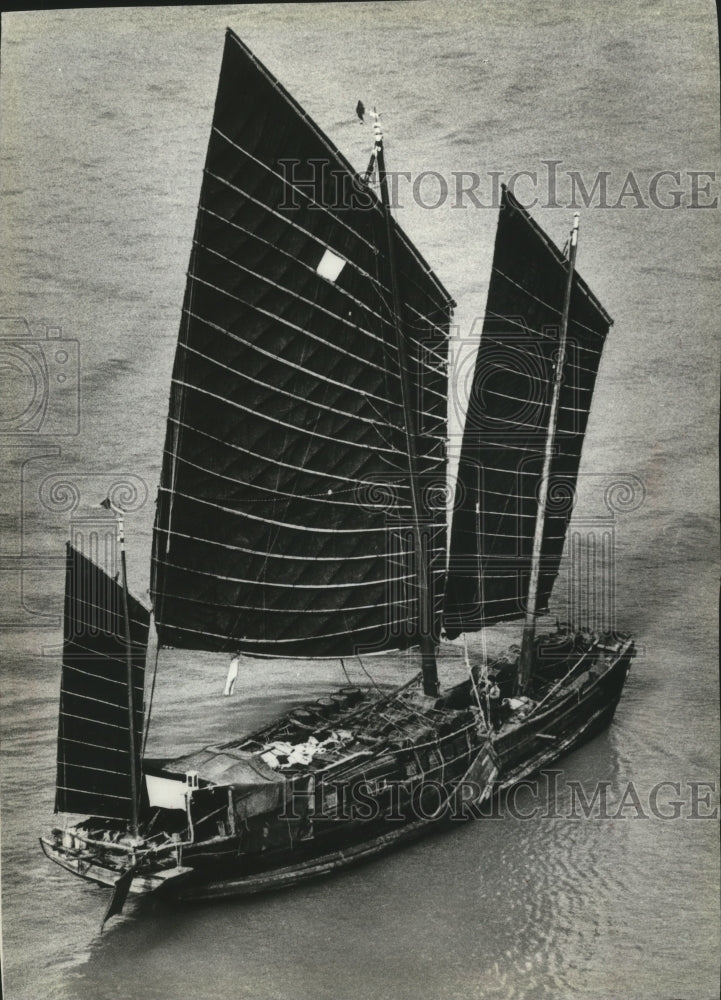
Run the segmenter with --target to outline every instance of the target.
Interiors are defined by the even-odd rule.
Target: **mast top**
[[[577,244],[580,215],[576,212],[573,217],[573,223],[571,233],[571,246],[576,246]]]

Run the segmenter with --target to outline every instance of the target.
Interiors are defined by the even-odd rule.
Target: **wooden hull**
[[[517,716],[505,722],[497,731],[488,732],[477,747],[469,749],[464,769],[444,785],[436,781],[439,793],[435,810],[398,817],[379,815],[373,821],[340,823],[314,840],[252,856],[242,852],[240,836],[234,834],[166,850],[164,856],[157,856],[157,866],[139,872],[132,881],[131,892],[137,895],[153,894],[183,900],[199,900],[246,895],[285,888],[365,861],[457,821],[477,816],[484,802],[538,770],[549,765],[609,725],[621,695],[634,650],[630,640],[590,671],[583,669],[574,682],[564,685],[544,709],[542,701],[527,719]],[[131,847],[118,845],[117,851],[127,850],[124,864],[121,856],[106,864],[93,855],[91,846],[74,843],[70,850],[56,839],[42,838],[41,845],[49,858],[79,877],[112,887],[136,857]]]
[[[610,724],[621,696],[633,654],[633,644],[628,641],[605,673],[590,682],[584,691],[571,693],[528,722],[506,729],[491,739],[488,748],[494,771],[491,786],[486,785],[478,796],[466,798],[464,809],[449,807],[436,819],[412,822],[397,830],[379,835],[368,841],[332,851],[299,864],[291,864],[261,873],[202,880],[192,876],[177,886],[167,885],[168,892],[180,899],[195,900],[244,895],[284,888],[336,871],[372,858],[455,822],[474,818],[478,815],[477,808],[489,799],[543,768],[549,766],[564,755],[594,737]]]
[[[633,654],[633,643],[627,642],[606,672],[592,680],[583,689],[572,691],[553,705],[547,712],[540,712],[528,721],[506,729],[491,740],[499,765],[498,790],[505,789],[553,762],[599,733],[610,724],[621,696]]]
[[[434,812],[422,818],[411,820],[393,829],[391,821],[386,824],[386,831],[364,840],[338,847],[299,863],[293,862],[253,874],[239,873],[235,876],[227,874],[220,878],[203,878],[201,872],[185,881],[175,889],[167,887],[175,898],[187,900],[198,900],[251,894],[284,888],[361,863],[421,837],[447,824],[450,813],[460,814],[465,810],[470,818],[471,809],[480,807],[494,792],[497,769],[489,747],[485,747],[478,754],[464,775],[461,783],[449,791],[445,799]],[[458,787],[472,787],[474,792],[472,802],[467,796],[463,806],[457,799]]]

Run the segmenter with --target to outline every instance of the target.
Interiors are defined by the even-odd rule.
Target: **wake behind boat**
[[[419,675],[394,691],[349,687],[295,709],[267,728],[172,760],[149,760],[144,755],[152,698],[144,705],[150,611],[128,592],[120,520],[122,580],[118,583],[74,546],[68,546],[56,812],[88,816],[41,839],[49,858],[83,878],[116,888],[105,918],[120,911],[128,891],[199,899],[279,888],[363,860],[455,819],[469,818],[496,791],[555,759],[610,723],[635,649],[628,637],[559,627],[553,635],[536,636],[536,618],[545,610],[559,567],[572,506],[553,504],[558,489],[574,490],[596,373],[611,320],[575,270],[576,226],[565,257],[505,189],[475,383],[483,392],[468,407],[446,567],[447,364],[453,300],[391,216],[382,132],[376,116],[373,154],[366,174],[359,176],[314,123],[232,32],[227,34],[175,359],[152,552],[152,613],[160,647],[174,649],[172,669],[182,669],[182,649],[228,652],[267,672],[271,658],[340,658],[417,648]],[[439,640],[525,617],[521,645],[499,658],[470,664],[467,681],[442,689],[437,666]]]

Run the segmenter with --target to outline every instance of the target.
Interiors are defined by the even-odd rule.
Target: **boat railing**
[[[72,838],[74,843],[78,842],[86,847],[100,848],[110,853],[142,855],[140,854],[154,853],[166,847],[169,851],[176,848],[186,842],[179,840],[167,839],[167,834],[159,834],[154,837],[144,839],[143,843],[151,846],[142,848],[134,847],[133,844],[94,838],[81,833],[74,829],[69,831],[58,830],[54,831],[61,844],[68,851],[73,850],[64,846],[63,841],[66,835]],[[152,840],[165,837],[167,841],[152,845]]]
[[[600,640],[596,640],[581,656],[571,667],[566,673],[546,694],[543,699],[536,704],[532,711],[528,714],[527,718],[531,718],[537,714],[542,705],[544,705],[555,692],[562,686],[593,652],[597,650]]]

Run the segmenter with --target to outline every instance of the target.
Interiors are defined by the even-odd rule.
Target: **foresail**
[[[485,317],[462,444],[451,534],[449,573],[444,606],[444,627],[449,637],[525,613],[536,512],[566,276],[566,263],[561,253],[513,197],[504,188]],[[539,610],[546,609],[559,567],[572,508],[582,448],[598,366],[611,319],[577,274],[572,289],[569,327],[541,559]]]
[[[58,743],[55,811],[89,814],[126,820],[131,817],[131,797],[126,649],[121,586],[75,548],[67,546],[63,650]],[[136,747],[140,747],[143,728],[143,695],[145,659],[149,627],[149,610],[128,594],[133,670]]]
[[[285,656],[332,656],[408,646],[417,632],[408,469],[387,263],[383,253],[383,216],[375,196],[313,122],[232,32],[228,31],[205,169],[172,383],[167,434],[155,525],[151,592],[160,642],[164,645]],[[445,515],[439,491],[445,481],[446,361],[451,299],[414,248],[396,226],[404,331],[408,343],[419,423],[419,465],[427,496],[432,575],[439,581],[445,561]]]

